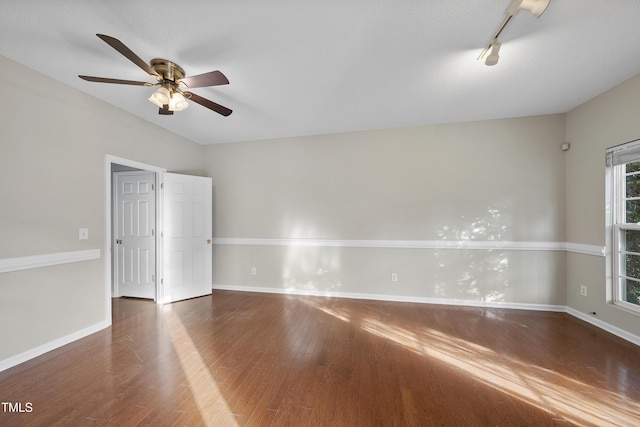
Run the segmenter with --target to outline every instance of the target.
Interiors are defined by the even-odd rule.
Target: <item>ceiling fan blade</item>
[[[191,92],[184,92],[185,95],[187,95],[187,98],[199,104],[220,114],[224,116],[229,116],[232,112],[232,110],[200,96]]]
[[[119,40],[113,37],[101,34],[95,34],[100,38],[124,56],[146,72],[150,75],[157,77],[160,77],[152,67],[139,57],[125,45]]]
[[[201,74],[193,76],[189,76],[179,80],[178,83],[184,83],[187,87],[192,88],[212,86],[222,85],[229,84],[229,81],[223,73],[219,71],[212,71],[210,72]]]
[[[138,81],[127,80],[107,78],[98,77],[82,75],[77,76],[84,80],[92,82],[105,83],[122,84],[129,85],[150,86],[154,86],[154,84],[146,82]]]

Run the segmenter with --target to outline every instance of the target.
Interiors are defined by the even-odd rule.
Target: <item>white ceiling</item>
[[[0,54],[201,144],[241,141],[566,112],[640,72],[640,0],[554,0],[539,20],[524,11],[518,14],[503,33],[500,63],[492,68],[475,59],[500,25],[508,0],[193,0],[189,1],[73,0],[3,0],[0,9]],[[230,85],[192,90],[235,111],[226,118],[195,104],[172,116],[160,116],[147,99],[154,88],[90,83],[77,78],[78,74],[153,82],[148,75],[94,35],[98,32],[118,38],[144,60],[160,57],[179,63],[189,76],[219,69],[230,79]]]

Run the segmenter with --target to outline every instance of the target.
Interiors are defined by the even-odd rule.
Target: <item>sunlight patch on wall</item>
[[[439,250],[435,252],[439,272],[435,279],[435,292],[438,297],[468,299],[491,302],[502,302],[506,300],[507,290],[510,285],[507,275],[509,267],[509,261],[508,252],[499,250],[479,251],[461,251]],[[462,215],[457,225],[444,225],[439,229],[437,234],[440,240],[447,241],[505,241],[511,229],[511,220],[506,204],[494,204],[487,207],[485,211],[475,215]],[[452,278],[456,275],[455,284],[452,283]]]
[[[332,247],[318,247],[302,245],[288,245],[282,268],[282,281],[284,289],[303,291],[321,291],[327,293],[338,292],[342,286],[340,275],[341,264],[340,253],[340,248]],[[291,226],[290,238],[296,238],[296,236],[311,236],[318,235],[315,227],[298,222]]]

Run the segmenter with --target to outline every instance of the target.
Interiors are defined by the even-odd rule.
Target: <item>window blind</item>
[[[640,160],[640,140],[637,140],[611,147],[606,149],[606,166],[614,166]]]

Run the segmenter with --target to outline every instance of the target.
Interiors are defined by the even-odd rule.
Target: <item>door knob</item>
[[[121,239],[117,239],[116,242],[116,244],[122,244],[122,240]]]
[[[211,244],[211,239],[207,239],[206,242],[207,244]]]

